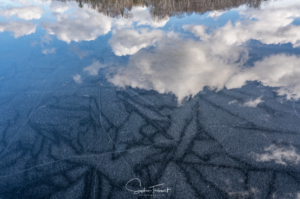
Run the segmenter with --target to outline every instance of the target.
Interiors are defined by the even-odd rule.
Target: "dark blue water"
[[[75,198],[180,198],[184,199],[201,198],[217,199],[222,198],[287,198],[300,199],[300,61],[300,3],[296,0],[261,1],[253,0],[177,0],[132,1],[118,0],[113,1],[87,0],[80,1],[2,0],[0,4],[0,199]]]

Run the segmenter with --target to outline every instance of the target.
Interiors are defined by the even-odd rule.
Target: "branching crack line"
[[[46,163],[35,166],[12,174],[1,176],[0,175],[0,179],[12,176],[23,173],[24,172],[32,170],[36,168],[42,167],[67,160],[74,158],[74,159],[81,158],[94,157],[92,158],[117,153],[122,153],[119,151],[116,152],[114,151],[110,152],[104,152],[100,154],[81,155],[67,157],[62,159]],[[198,132],[191,134],[182,138],[171,140],[167,140],[158,142],[147,146],[142,148],[136,149],[130,149],[122,151],[122,152],[126,152],[133,153],[139,151],[145,150],[155,145],[156,145],[168,142],[178,142],[178,141],[186,139],[198,133]],[[99,165],[100,163],[96,164]]]
[[[113,143],[115,146],[118,153],[127,165],[128,165],[132,172],[134,176],[135,177],[136,177],[134,172],[131,166],[130,165],[122,155],[119,150],[117,145],[106,130],[105,130],[102,122],[101,111],[101,98],[100,100],[101,94],[101,88],[99,84],[99,106],[98,104],[99,110],[99,118],[100,122],[103,132],[105,132],[109,138]]]
[[[25,121],[17,131],[14,135],[15,136],[13,137],[18,136],[19,133],[24,127],[28,122],[34,111],[35,111],[43,97],[46,92],[47,88],[49,87],[50,83],[47,83],[47,84],[44,89],[41,96],[40,97],[36,103],[33,107],[30,113]],[[2,152],[2,154],[6,154],[5,153],[6,150]],[[53,75],[51,79],[50,77],[50,81],[51,81],[54,75]],[[8,148],[7,149],[8,151]]]

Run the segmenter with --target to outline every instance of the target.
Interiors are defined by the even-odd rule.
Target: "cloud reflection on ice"
[[[183,100],[186,96],[195,95],[206,86],[218,89],[222,89],[229,80],[238,70],[238,66],[244,63],[248,56],[246,51],[242,47],[215,42],[200,41],[196,41],[180,38],[176,33],[170,32],[161,36],[159,41],[153,50],[142,50],[131,56],[127,67],[118,68],[116,74],[108,79],[109,81],[118,86],[123,87],[128,86],[146,89],[152,89],[162,93],[172,92],[177,96],[179,101]],[[155,31],[146,34],[157,34]]]
[[[89,8],[83,7],[85,8],[75,8],[75,10],[72,14],[72,16],[63,14],[56,13],[58,21],[53,23],[45,23],[41,26],[46,30],[48,34],[52,35],[56,35],[58,39],[69,43],[72,41],[80,42],[78,41],[89,41],[94,40],[98,37],[106,34],[111,31],[112,23],[112,19],[109,17],[97,12],[97,11]],[[65,10],[65,8],[59,9],[61,8],[53,6],[54,12],[61,12]]]
[[[40,19],[43,13],[43,10],[38,6],[27,6],[23,7],[17,7],[9,8],[4,10],[0,10],[0,17],[1,15],[6,17],[9,18],[15,15],[16,16],[21,19],[28,20],[36,19]]]
[[[285,165],[285,166],[288,164],[298,164],[300,161],[300,155],[296,152],[296,148],[292,146],[287,147],[279,146],[273,144],[268,147],[264,149],[265,153],[261,154],[252,153],[253,158],[257,159],[255,160],[261,162],[275,161],[275,163]]]
[[[249,8],[245,9],[241,7],[237,9],[239,15],[244,17],[243,21],[228,22],[223,26],[213,29],[200,25],[185,25],[181,28],[199,38],[197,40],[189,39],[182,37],[182,33],[157,29],[165,26],[169,19],[168,14],[163,18],[151,14],[148,7],[142,6],[132,7],[127,17],[119,17],[113,18],[85,5],[80,9],[76,2],[64,2],[52,1],[49,6],[50,10],[57,21],[52,22],[46,21],[41,24],[47,34],[55,35],[58,39],[68,43],[72,41],[78,42],[95,40],[100,36],[112,32],[112,36],[108,42],[116,56],[130,55],[128,65],[109,70],[113,75],[107,75],[108,81],[117,86],[124,87],[128,86],[146,89],[152,89],[162,93],[174,93],[180,102],[186,97],[193,96],[206,87],[218,90],[225,88],[229,89],[240,88],[250,81],[257,81],[266,86],[274,87],[279,95],[286,95],[288,99],[300,99],[300,84],[299,57],[295,55],[279,54],[269,56],[255,62],[252,67],[244,67],[249,58],[247,44],[248,40],[257,40],[264,44],[283,44],[290,43],[295,47],[300,47],[300,26],[293,25],[293,21],[299,17],[300,4],[291,0],[284,3],[262,4],[260,9]],[[35,5],[29,6],[27,1],[18,1],[22,4],[27,6],[9,8],[0,12],[3,16],[10,17],[15,15],[19,18],[27,20],[38,19],[42,16],[43,9]],[[0,24],[0,32],[8,31],[13,33],[16,38],[25,35],[34,33],[37,25],[31,22],[21,21],[10,21]],[[99,69],[104,68],[95,62],[84,70],[91,75],[97,75]],[[209,12],[208,16],[216,19],[226,12],[221,10]],[[81,58],[85,57],[86,52],[81,53],[78,49],[72,49]],[[44,54],[54,53],[53,47],[43,51]],[[39,1],[33,1],[38,4],[44,4]],[[73,8],[70,12],[66,13],[69,8]]]
[[[125,28],[132,28],[135,22],[137,26],[146,25],[155,28],[162,27],[168,22],[169,18],[167,17],[163,19],[158,20],[151,16],[146,7],[133,7],[131,13],[131,17],[127,18],[120,18],[114,19],[106,15],[95,10],[85,6],[81,8],[76,7],[76,3],[72,2],[65,3],[53,1],[50,6],[51,11],[53,12],[57,19],[57,22],[51,23],[48,22],[41,25],[46,30],[48,34],[56,35],[58,39],[69,43],[72,41],[78,42],[81,41],[89,41],[94,40],[98,37],[106,34],[112,30],[113,28],[117,30]],[[68,7],[75,7],[75,10],[69,14],[63,13],[70,8]],[[137,52],[134,49],[133,52]],[[123,55],[122,53],[119,55]]]
[[[265,86],[275,87],[275,89],[279,95],[286,95],[288,99],[292,98],[296,99],[300,98],[300,69],[299,67],[300,59],[297,55],[278,54],[265,57],[261,60],[255,62],[253,67],[245,67],[245,64],[249,57],[246,42],[252,39],[257,40],[265,44],[279,44],[290,43],[295,47],[300,46],[300,27],[292,24],[295,18],[299,17],[300,4],[288,4],[280,8],[266,5],[263,9],[259,10],[255,9],[241,10],[240,14],[246,16],[248,20],[242,22],[238,21],[233,24],[229,21],[225,26],[208,31],[206,26],[198,25],[187,25],[182,27],[187,31],[189,31],[200,39],[196,41],[183,38],[180,34],[172,32],[163,32],[158,30],[146,31],[128,30],[120,32],[116,32],[109,41],[114,53],[119,56],[124,55],[132,55],[129,59],[129,64],[125,67],[117,68],[112,76],[108,76],[108,80],[115,85],[122,87],[128,86],[146,89],[152,89],[162,93],[171,93],[175,94],[180,102],[186,97],[195,95],[205,87],[219,90],[225,88],[229,89],[240,88],[245,85],[248,81],[256,81],[260,82]],[[149,49],[146,48],[152,46],[154,47]]]
[[[4,23],[0,23],[0,32],[9,31],[7,32],[12,32],[15,38],[19,38],[18,37],[31,34],[35,32],[36,28],[37,25],[30,22],[23,21],[19,21],[17,22],[12,22]]]

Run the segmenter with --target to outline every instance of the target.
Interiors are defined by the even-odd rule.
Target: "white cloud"
[[[131,56],[127,67],[116,68],[115,75],[107,77],[109,81],[118,86],[123,87],[128,86],[142,88],[147,90],[152,89],[162,93],[175,93],[180,103],[186,96],[194,96],[206,86],[215,89],[222,89],[227,81],[238,71],[238,66],[242,64],[247,57],[247,52],[241,47],[223,44],[212,40],[208,41],[200,41],[186,40],[179,37],[174,32],[169,32],[168,34],[162,35],[156,46],[152,49],[148,50],[143,49]],[[118,42],[123,43],[123,41]]]
[[[12,0],[12,2],[15,2],[22,5],[28,5],[31,3],[27,0]]]
[[[27,6],[23,7],[17,7],[9,8],[4,10],[0,10],[0,15],[4,16],[8,18],[15,15],[16,16],[21,19],[28,20],[36,19],[40,19],[43,13],[43,11],[40,7],[36,6]]]
[[[57,13],[63,13],[69,9],[70,8],[70,4],[69,6],[68,2],[53,1],[52,3],[51,1],[50,9],[52,12]]]
[[[99,68],[100,69],[106,67],[106,65],[104,65],[98,62],[99,61],[94,61],[92,65],[89,66],[84,68],[83,71],[87,72],[89,75],[94,76],[98,75]]]
[[[46,49],[41,52],[44,54],[52,54],[56,52],[56,49],[54,48],[50,49]]]
[[[263,102],[265,101],[261,100],[262,96],[260,97],[259,97],[256,99],[255,100],[251,99],[247,101],[246,102],[241,104],[240,102],[239,104],[237,100],[233,100],[228,103],[228,105],[235,104],[237,104],[241,106],[253,107],[253,108],[257,107],[258,104]]]
[[[259,40],[261,42],[265,44],[280,44],[291,43],[295,47],[300,47],[300,26],[293,25],[292,23],[296,18],[300,17],[300,6],[299,2],[293,1],[287,1],[290,3],[276,5],[274,1],[272,4],[264,4],[261,9],[250,8],[244,9],[239,10],[239,14],[244,16],[246,19],[242,21],[237,20],[233,25],[231,21],[228,21],[226,25],[217,29],[218,30],[213,31],[208,34],[205,27],[200,25],[194,25],[184,26],[185,29],[190,31],[203,40],[213,39],[226,43],[230,45],[240,45],[246,42],[251,39]],[[219,13],[214,13],[208,15],[214,16]]]
[[[251,154],[256,161],[262,162],[275,161],[275,163],[284,165],[291,164],[298,164],[300,161],[300,156],[296,151],[295,147],[291,146],[287,147],[278,146],[274,144],[271,145],[263,150],[267,153],[259,154],[253,153]]]
[[[109,43],[111,46],[114,53],[118,56],[128,55],[132,55],[139,51],[141,49],[149,46],[153,46],[157,41],[161,39],[164,35],[163,31],[159,30],[154,30],[150,32],[147,31],[147,29],[143,29],[139,32],[136,30],[124,30],[115,32],[109,41]]]
[[[34,5],[32,4],[43,5],[48,4],[53,0],[11,0],[14,2],[18,3],[22,5]]]
[[[81,77],[82,76],[78,74],[74,76],[73,75],[73,79],[76,83],[81,84],[83,82]]]
[[[45,23],[41,26],[46,30],[48,34],[56,35],[58,39],[69,43],[72,41],[80,42],[78,41],[89,41],[94,40],[98,37],[106,34],[111,31],[112,27],[116,30],[115,32],[120,29],[131,27],[136,23],[137,26],[146,25],[154,28],[163,27],[168,22],[169,18],[159,19],[151,16],[149,12],[146,7],[133,7],[131,11],[132,17],[130,18],[116,18],[114,19],[103,14],[98,12],[98,11],[88,7],[78,8],[77,4],[73,2],[64,3],[62,2],[52,2],[50,6],[51,11],[53,12],[57,19],[57,22],[51,23]],[[71,7],[75,7],[74,11],[67,14],[63,13]]]
[[[263,85],[273,87],[277,87],[281,88],[277,91],[279,95],[287,95],[288,99],[294,98],[295,99],[300,99],[300,67],[299,69],[300,58],[294,55],[290,56],[284,54],[274,55],[265,58],[261,61],[256,62],[253,67],[246,68],[235,75],[224,85],[229,89],[241,87],[247,83],[247,81],[260,81]]]
[[[211,11],[208,15],[207,17],[210,17],[214,19],[215,20],[216,20],[222,15],[226,12],[224,11],[220,11],[214,10],[216,11]]]
[[[151,15],[147,9],[146,7],[135,7],[132,11],[134,20],[138,22],[137,24],[138,26],[143,25],[148,25],[154,28],[162,27],[166,25],[166,24],[169,20],[169,17],[166,17],[162,19],[159,19],[159,18],[155,16],[151,16]]]
[[[296,3],[287,5],[282,7],[277,7],[272,4],[267,4],[261,9],[253,9],[255,8],[240,11],[240,14],[245,16],[247,19],[242,22],[238,21],[233,24],[229,21],[226,25],[216,31],[209,36],[219,40],[225,43],[239,45],[251,39],[259,40],[261,42],[265,44],[278,44],[291,43],[295,47],[300,47],[300,26],[293,25],[292,23],[296,18],[300,17],[300,6],[298,2]]]
[[[12,22],[4,23],[0,23],[0,32],[9,31],[7,32],[12,32],[15,38],[19,38],[18,37],[31,34],[35,32],[36,28],[37,25],[34,24],[30,22],[22,21],[18,21],[20,22]]]
[[[78,9],[76,5],[75,11],[69,15],[61,14],[57,14],[58,21],[53,23],[45,23],[41,26],[46,30],[48,34],[56,35],[58,39],[69,43],[72,41],[80,42],[78,41],[89,41],[94,40],[98,37],[106,34],[111,30],[112,24],[113,19],[100,13],[93,9],[84,7]]]
[[[228,105],[234,104],[239,102],[237,100],[233,100],[229,102]]]
[[[208,33],[206,27],[199,25],[188,25],[183,27],[184,29],[189,31],[204,41],[214,43],[211,41],[228,44],[227,45],[223,45],[226,49],[228,45],[233,46],[243,46],[245,42],[251,39],[255,39],[266,44],[276,44],[291,43],[294,47],[298,47],[300,44],[300,26],[291,25],[294,19],[300,16],[300,3],[293,1],[287,1],[289,2],[282,5],[264,4],[263,9],[253,9],[241,10],[241,13],[249,19],[242,22],[237,21],[234,25],[229,21],[225,26],[215,29]],[[263,85],[273,87],[280,87],[276,90],[279,95],[286,95],[288,99],[292,98],[296,99],[300,99],[300,67],[299,69],[300,58],[296,56],[290,56],[283,54],[279,55],[275,55],[265,58],[261,61],[255,63],[254,67],[245,68],[241,69],[233,76],[228,81],[224,86],[229,89],[242,87],[244,85],[249,81],[260,81]],[[214,48],[213,51],[219,51],[223,52],[222,46],[218,48]]]
[[[42,4],[42,5],[51,3],[53,0],[33,0],[35,3]]]
[[[129,64],[125,67],[120,67],[115,69],[114,75],[108,76],[108,80],[117,86],[124,87],[128,86],[141,88],[149,90],[152,89],[162,93],[171,93],[175,94],[180,102],[186,97],[195,95],[206,87],[219,90],[225,87],[228,89],[239,88],[243,86],[249,81],[258,81],[267,86],[281,88],[276,90],[280,96],[286,94],[288,99],[292,98],[296,99],[300,98],[300,68],[298,67],[300,62],[300,57],[282,54],[274,55],[267,57],[260,61],[255,62],[253,67],[243,67],[243,65],[248,58],[248,53],[246,47],[219,41],[223,38],[219,35],[217,30],[210,35],[205,32],[205,28],[201,26],[185,27],[203,40],[195,41],[181,38],[176,34],[172,32],[166,33],[160,32],[156,32],[157,36],[153,37],[151,35],[154,31],[139,34],[131,30],[110,42],[114,52],[118,55],[133,54],[129,59]],[[262,100],[260,98],[241,104],[244,106],[256,107]],[[140,35],[138,39],[126,40],[129,35]],[[147,50],[142,48],[148,46],[153,46],[153,48]],[[154,37],[158,40],[153,42]]]
[[[243,104],[243,106],[252,107],[254,108],[257,107],[258,104],[264,102],[264,101],[260,99],[263,97],[260,97],[254,100],[251,99]]]
[[[152,17],[146,7],[138,6],[134,7],[131,9],[132,18],[120,18],[115,20],[114,23],[116,27],[116,28],[120,29],[121,28],[132,27],[133,25],[133,23],[137,23],[137,26],[146,25],[151,26],[149,27],[155,28],[164,27],[169,20],[169,17],[166,17],[162,19],[160,19],[157,17]]]
[[[297,56],[279,55],[274,55],[255,63],[253,67],[243,68],[242,66],[248,58],[248,52],[243,44],[250,39],[255,39],[267,44],[273,44],[292,43],[295,48],[300,44],[300,26],[292,25],[293,20],[300,15],[298,11],[300,7],[291,3],[282,7],[266,5],[261,9],[238,10],[247,18],[242,22],[238,21],[233,24],[229,22],[224,26],[208,32],[206,27],[190,25],[183,28],[201,38],[197,41],[181,38],[173,32],[165,33],[161,30],[155,30],[149,31],[145,29],[135,30],[127,29],[118,31],[123,28],[132,27],[135,22],[137,26],[148,25],[152,27],[162,27],[168,22],[168,18],[159,21],[151,17],[149,12],[144,7],[133,7],[132,12],[133,17],[128,19],[120,18],[112,19],[90,8],[75,8],[74,12],[66,14],[61,14],[68,9],[68,4],[59,3],[50,5],[57,18],[58,22],[42,24],[48,34],[55,34],[57,38],[68,43],[72,41],[89,41],[108,33],[114,26],[113,35],[109,41],[113,51],[117,56],[132,55],[127,66],[115,68],[112,75],[107,77],[109,81],[118,86],[123,87],[128,86],[155,90],[161,93],[174,93],[180,101],[189,96],[193,96],[206,87],[219,90],[225,87],[229,89],[242,87],[249,81],[260,81],[264,86],[279,87],[278,94],[286,94],[288,98],[300,97],[300,70],[297,66],[300,60]],[[104,67],[99,62],[95,62],[83,70],[92,75],[97,75],[99,69]],[[263,101],[259,98],[243,104],[245,106],[255,107]],[[219,17],[222,12],[211,12],[209,17]]]
[[[276,8],[282,8],[292,6],[299,4],[299,1],[297,0],[287,0],[283,1],[273,0],[268,0],[270,1],[262,2],[262,3],[260,7],[261,8],[263,9],[271,7]]]

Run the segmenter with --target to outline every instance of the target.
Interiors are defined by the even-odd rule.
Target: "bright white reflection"
[[[295,4],[289,3],[281,7],[265,4],[262,9],[256,9],[238,10],[247,18],[243,22],[238,21],[233,24],[230,21],[222,27],[211,30],[204,26],[200,25],[187,25],[182,27],[200,39],[194,40],[182,38],[179,33],[169,32],[163,32],[159,30],[131,30],[115,31],[109,42],[115,55],[119,56],[126,55],[132,55],[127,66],[117,68],[108,76],[108,80],[115,85],[122,87],[130,86],[135,88],[150,89],[158,91],[160,93],[175,93],[180,103],[185,97],[194,96],[205,87],[218,90],[225,88],[229,89],[240,88],[245,85],[248,81],[260,81],[264,86],[277,87],[275,89],[279,95],[286,95],[288,99],[292,98],[296,99],[300,99],[300,57],[293,55],[279,54],[264,58],[260,61],[255,62],[253,67],[245,67],[244,65],[248,58],[248,51],[245,43],[251,39],[258,40],[265,44],[279,44],[290,43],[295,47],[300,46],[300,27],[292,24],[295,18],[300,17],[300,3]],[[261,98],[257,98],[242,105],[244,106],[255,107],[262,102]]]
[[[296,19],[294,18],[300,17],[300,6],[299,2],[295,3],[284,4],[279,6],[275,6],[274,3],[265,4],[261,9],[256,9],[252,8],[240,11],[240,14],[245,16],[249,20],[242,21],[238,21],[233,24],[229,21],[225,26],[221,28],[216,32],[209,37],[214,37],[221,40],[219,42],[225,42],[229,44],[234,44],[239,45],[251,39],[258,40],[265,44],[275,44],[292,43],[294,47],[298,47],[300,44],[300,26],[296,26],[291,23]],[[198,36],[204,36],[203,34]]]
[[[117,56],[129,55],[133,55],[141,49],[150,46],[154,45],[157,41],[161,39],[164,35],[163,31],[159,30],[154,30],[150,32],[149,33],[147,29],[141,29],[140,31],[134,30],[128,30],[116,31],[113,35],[109,41],[110,46],[111,45],[112,49]]]
[[[232,76],[239,70],[238,66],[244,63],[248,56],[246,51],[241,47],[215,41],[196,41],[183,39],[173,32],[167,34],[161,35],[159,41],[153,50],[142,50],[131,56],[127,67],[118,68],[116,74],[107,79],[114,84],[121,87],[128,86],[155,90],[161,93],[173,93],[177,96],[179,101],[183,100],[187,96],[192,96],[196,94],[206,86],[218,89],[222,89]],[[151,38],[150,34],[157,34],[157,32],[147,32],[147,38]]]
[[[30,22],[22,21],[18,21],[20,22],[12,22],[4,23],[0,23],[0,32],[9,31],[7,32],[12,32],[15,38],[19,38],[18,37],[31,34],[35,32],[36,28],[37,25],[34,24]]]
[[[231,101],[227,104],[230,105],[231,105],[234,104],[232,105],[238,104],[236,105],[242,106],[255,108],[259,105],[258,104],[265,102],[262,100],[262,96],[259,97],[255,99],[251,99],[243,103],[240,103],[236,100]]]
[[[36,19],[40,19],[43,13],[43,11],[40,7],[36,6],[27,6],[23,7],[15,7],[2,10],[0,10],[0,15],[4,16],[8,18],[13,17],[11,16],[16,16],[21,19],[29,20]]]
[[[79,9],[77,2],[72,1],[68,2],[51,1],[49,7],[57,21],[53,22],[47,21],[41,24],[46,31],[46,36],[55,34],[58,39],[69,43],[73,41],[77,42],[95,40],[100,36],[112,32],[112,36],[108,42],[116,56],[123,56],[130,55],[128,65],[108,70],[112,72],[107,77],[110,82],[121,87],[129,86],[148,90],[152,89],[162,93],[174,93],[180,102],[187,97],[195,95],[206,87],[218,90],[225,88],[229,89],[240,88],[250,81],[258,81],[267,86],[274,87],[279,95],[286,95],[288,99],[300,99],[300,70],[299,66],[300,60],[299,56],[283,54],[272,55],[254,63],[250,68],[244,66],[248,58],[247,41],[254,39],[266,44],[280,44],[291,43],[295,48],[300,46],[300,25],[293,25],[293,21],[300,16],[300,4],[294,0],[287,1],[274,1],[262,5],[260,9],[240,7],[236,9],[242,17],[242,21],[237,20],[233,24],[230,20],[222,27],[211,29],[202,25],[183,25],[183,31],[189,31],[198,38],[194,40],[185,38],[179,33],[157,29],[165,26],[170,17],[160,19],[151,15],[146,7],[139,6],[133,7],[126,17],[112,18],[85,5]],[[24,7],[14,7],[0,10],[0,14],[9,18],[13,16],[26,20],[40,19],[43,13],[42,5],[50,2],[41,0],[16,0]],[[4,23],[0,23],[0,32],[7,31],[11,32],[16,38],[25,35],[34,33],[37,25],[30,22],[22,21],[16,22],[11,21]],[[90,75],[97,75],[99,69],[105,67],[98,62],[94,62],[91,66],[86,67],[84,71]],[[242,106],[255,107],[264,101],[260,98],[242,104]],[[226,12],[224,11],[212,11],[207,16],[216,19]],[[73,47],[71,48],[81,59],[89,53]],[[42,50],[44,54],[55,53],[55,48]],[[46,37],[41,40],[41,45],[48,42]],[[75,76],[76,82],[82,82],[81,77]],[[149,28],[139,28],[145,24]]]
[[[48,34],[56,35],[58,39],[69,43],[72,41],[80,42],[78,41],[89,41],[94,40],[98,37],[106,34],[111,30],[112,24],[113,19],[100,13],[95,10],[86,7],[80,8],[73,2],[73,6],[75,10],[71,15],[67,15],[59,13],[67,9],[64,7],[60,8],[57,4],[51,7],[56,12],[58,21],[53,23],[45,23],[41,26],[46,30]],[[58,4],[62,6],[64,4]]]
[[[109,81],[117,86],[124,87],[128,86],[146,89],[152,89],[162,93],[174,93],[181,102],[186,96],[194,96],[206,86],[219,90],[225,87],[228,89],[239,88],[243,86],[249,81],[260,81],[264,86],[281,87],[277,92],[281,95],[286,95],[289,99],[293,98],[298,99],[300,96],[300,67],[299,69],[300,58],[294,55],[290,55],[280,54],[267,57],[260,61],[255,62],[253,67],[241,67],[248,58],[247,50],[243,46],[229,44],[224,42],[220,42],[214,37],[205,37],[207,39],[195,41],[181,38],[176,34],[171,32],[154,38],[160,38],[155,47],[150,50],[143,49],[134,54],[129,59],[129,64],[125,67],[117,68],[114,75],[107,77]],[[127,48],[119,48],[120,51],[115,50],[116,45],[113,45],[114,52],[121,54],[127,53],[135,47],[127,44]],[[250,103],[248,105],[253,107],[262,101],[257,100]],[[146,38],[152,38],[151,34],[157,34],[157,32],[146,32]],[[125,41],[118,40],[119,44],[125,44]],[[145,42],[137,41],[144,44],[152,44],[146,41]],[[198,29],[198,34],[201,34],[202,29]],[[141,45],[137,45],[134,49],[138,49]]]
[[[137,26],[146,25],[151,26],[149,27],[155,28],[164,27],[169,20],[169,17],[166,17],[162,19],[157,19],[159,18],[155,16],[151,16],[146,7],[136,6],[137,7],[133,7],[131,11],[132,17],[130,18],[121,18],[117,19],[114,23],[116,26],[116,28],[124,28],[133,27],[133,23],[137,22]]]
[[[255,100],[251,99],[243,104],[243,106],[254,107],[252,108],[258,107],[256,106],[264,101],[261,99],[263,97],[260,97],[256,99]]]
[[[126,28],[133,28],[135,23],[136,26],[147,25],[154,28],[162,27],[168,22],[169,18],[161,19],[159,20],[151,16],[146,7],[133,7],[131,11],[131,17],[127,18],[112,18],[106,15],[84,5],[83,8],[79,8],[76,2],[59,2],[55,1],[50,4],[50,9],[55,17],[57,18],[57,22],[51,23],[48,22],[41,25],[46,30],[48,34],[56,35],[58,39],[69,43],[72,41],[78,42],[81,41],[88,41],[95,40],[98,36],[104,35],[113,30],[115,37],[121,36],[118,34],[126,34],[126,30],[122,33],[116,33],[118,30]],[[120,55],[133,54],[146,45],[140,44],[141,46],[136,49],[130,49],[129,52],[121,52],[126,50],[118,50],[116,54]],[[65,15],[65,11],[69,10],[70,6],[75,10]],[[116,44],[115,50],[118,46],[122,49],[121,45]],[[144,42],[143,38],[139,41]],[[139,35],[133,35],[137,37]]]
[[[275,161],[275,163],[285,165],[285,166],[288,164],[298,164],[300,161],[300,155],[296,152],[296,148],[292,146],[287,147],[283,147],[273,144],[268,147],[264,149],[265,153],[261,154],[252,153],[252,157],[257,161],[262,162]]]
[[[222,15],[226,12],[224,11],[211,11],[208,15],[208,17],[210,17],[214,19],[215,20],[216,20]]]
[[[36,5],[40,4],[41,5],[48,4],[53,1],[51,0],[13,0],[13,1],[22,5],[29,5],[38,4]]]
[[[288,99],[294,98],[295,99],[300,99],[300,69],[299,65],[300,61],[300,57],[295,56],[291,56],[283,54],[273,55],[255,63],[254,67],[247,68],[234,75],[225,85],[228,89],[235,88],[239,88],[246,84],[247,81],[260,81],[263,85],[267,86],[276,87],[281,87],[277,92],[281,95],[287,95]]]
[[[50,6],[50,10],[55,13],[63,13],[69,9],[70,7],[69,3],[67,2],[53,1]]]

